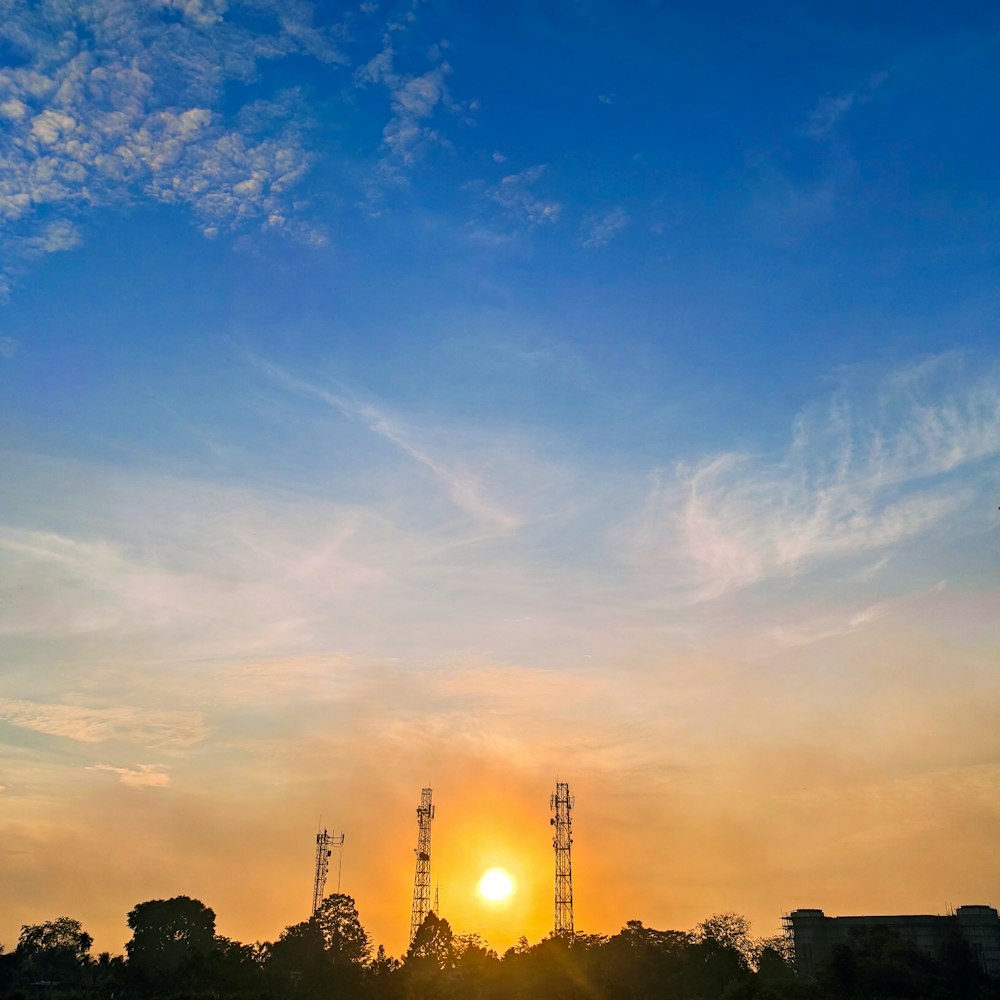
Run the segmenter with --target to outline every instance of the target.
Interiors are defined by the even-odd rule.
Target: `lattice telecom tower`
[[[311,913],[315,913],[323,900],[331,855],[333,849],[342,849],[345,838],[344,834],[337,835],[329,832],[325,828],[316,834],[316,858],[312,907]],[[340,892],[340,864],[338,864],[338,880],[337,891]],[[338,858],[342,864],[342,852]]]
[[[418,830],[418,839],[415,851],[416,861],[410,931],[410,943],[414,940],[417,932],[430,911],[431,825],[434,815],[434,807],[432,803],[432,788],[422,788],[421,801],[417,810]]]
[[[555,828],[553,843],[555,858],[555,889],[554,934],[573,937],[574,931],[571,849],[572,840],[571,823],[571,814],[575,801],[570,794],[568,783],[557,782],[555,794],[551,796],[550,807],[555,814],[549,823]]]

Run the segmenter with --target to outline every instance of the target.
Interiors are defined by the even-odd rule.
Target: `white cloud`
[[[404,73],[395,68],[396,50],[388,35],[381,50],[355,72],[355,81],[361,88],[375,83],[384,86],[388,92],[392,114],[382,131],[383,146],[389,156],[381,165],[380,179],[398,180],[397,168],[412,166],[427,147],[444,141],[439,130],[427,123],[440,108],[459,110],[448,94],[446,79],[453,71],[447,62],[443,62],[422,73]],[[440,47],[435,47],[431,53],[432,58],[440,58]]]
[[[140,764],[133,768],[119,767],[103,764],[87,766],[87,770],[110,773],[116,775],[121,783],[131,787],[146,788],[152,787],[161,788],[170,786],[169,768],[162,765]]]
[[[292,99],[257,106],[255,115],[219,111],[226,82],[253,79],[259,62],[301,50],[325,62],[343,61],[328,29],[314,28],[308,3],[273,3],[278,29],[246,28],[232,5],[219,0],[169,0],[143,5],[121,0],[87,0],[69,5],[20,2],[7,8],[2,31],[23,56],[23,64],[0,69],[0,113],[7,122],[0,136],[0,248],[5,259],[0,281],[5,291],[29,262],[45,254],[70,248],[80,241],[74,222],[83,210],[126,202],[140,194],[189,208],[202,230],[215,232],[254,227],[297,231],[297,208],[290,193],[312,163],[300,122],[305,117]],[[179,18],[161,18],[161,9],[173,10]]]

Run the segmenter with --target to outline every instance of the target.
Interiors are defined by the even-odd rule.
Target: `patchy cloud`
[[[421,73],[405,72],[397,68],[398,52],[391,33],[387,33],[381,51],[354,72],[357,86],[381,85],[388,92],[391,114],[382,131],[382,143],[386,156],[382,164],[382,174],[389,179],[396,178],[399,168],[412,166],[423,152],[432,145],[445,143],[442,134],[431,122],[441,107],[454,112],[461,109],[451,100],[447,87],[447,78],[453,70],[446,60]],[[433,46],[428,56],[436,61],[441,58],[442,46]]]
[[[208,0],[173,0],[139,5],[122,0],[86,0],[70,5],[13,3],[7,10],[0,36],[19,53],[18,64],[0,69],[0,113],[6,121],[0,135],[0,244],[5,260],[0,293],[8,293],[12,281],[32,260],[77,246],[81,238],[75,221],[84,210],[126,202],[141,195],[188,208],[206,236],[248,227],[287,231],[315,239],[317,233],[298,218],[292,191],[312,164],[295,92],[225,114],[220,108],[226,83],[253,80],[260,63],[299,51],[329,64],[343,61],[329,31],[314,27],[309,4],[283,3],[257,5],[253,28],[243,24],[241,6]]]
[[[526,224],[531,227],[552,223],[558,220],[562,209],[561,203],[553,199],[543,197],[536,193],[536,187],[546,173],[546,165],[540,164],[520,172],[507,175],[495,186],[485,188],[484,196],[488,201],[500,206],[508,219]]]

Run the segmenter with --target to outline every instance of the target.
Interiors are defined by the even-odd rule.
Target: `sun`
[[[514,891],[515,885],[511,876],[504,870],[500,868],[491,868],[484,873],[479,882],[478,889],[481,896],[490,902],[500,902],[510,897]]]

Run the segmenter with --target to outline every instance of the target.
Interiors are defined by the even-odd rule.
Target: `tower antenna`
[[[412,944],[418,930],[425,920],[430,910],[431,825],[435,812],[432,802],[432,788],[422,788],[420,805],[417,810],[418,832],[417,846],[415,850],[416,860],[410,930],[410,943]]]
[[[338,864],[338,880],[337,891],[340,892],[340,875],[342,867],[342,848],[346,836],[342,833],[338,835],[323,828],[316,836],[316,855],[312,907],[311,913],[315,914],[323,900],[325,893],[325,888],[329,870],[330,859],[333,849],[338,849],[339,853]]]
[[[568,783],[557,782],[555,794],[551,796],[550,807],[554,814],[549,823],[555,828],[553,842],[555,863],[554,935],[573,937],[574,927],[571,850],[572,841],[571,812],[576,801],[570,794]]]

